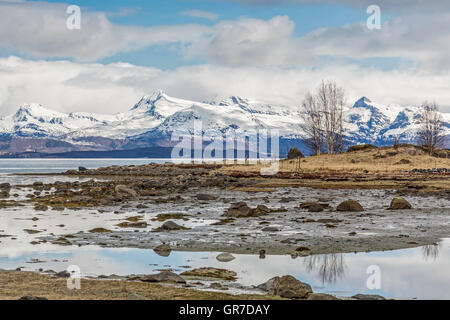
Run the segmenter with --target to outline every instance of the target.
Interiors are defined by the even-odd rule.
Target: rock
[[[217,290],[228,290],[228,288],[224,286],[220,283],[216,282],[213,282],[209,287],[209,288]]]
[[[161,244],[153,249],[159,256],[168,257],[170,254],[172,250],[170,246],[166,244]]]
[[[324,211],[324,209],[322,205],[318,204],[312,204],[312,205],[308,207],[308,211],[311,212],[320,212]]]
[[[48,206],[44,205],[36,205],[34,208],[34,210],[39,211],[46,211],[48,210]]]
[[[329,205],[328,203],[310,202],[305,202],[300,204],[300,209],[306,209],[311,212],[320,212],[329,207]]]
[[[240,203],[236,203],[232,204],[225,214],[222,216],[240,218],[251,217],[255,217],[265,215],[271,212],[271,210],[267,207],[263,205],[258,205],[257,208],[252,209],[244,202],[238,202]]]
[[[127,198],[133,198],[137,197],[137,192],[134,190],[124,185],[117,185],[115,188],[115,190],[116,194],[122,197]]]
[[[179,225],[172,221],[166,221],[160,228],[163,230],[169,231],[176,230],[180,230],[184,229],[183,227]]]
[[[269,227],[271,226],[267,227],[266,227],[261,230],[264,232],[278,232],[279,230],[279,229],[275,227]]]
[[[307,300],[340,300],[340,299],[334,296],[328,294],[318,293],[313,293],[308,295]]]
[[[235,258],[232,254],[228,253],[223,253],[219,254],[216,258],[218,261],[223,262],[229,262],[235,259]]]
[[[89,170],[86,168],[86,167],[80,166],[78,169],[79,172],[84,172]]]
[[[351,297],[354,299],[359,300],[386,300],[385,298],[379,295],[374,295],[362,294],[358,294]]]
[[[306,298],[309,294],[313,293],[311,286],[298,280],[292,276],[289,275],[281,277],[276,277],[271,279],[265,283],[258,286],[258,288],[269,293],[269,294],[276,295],[286,298],[293,299],[302,299]]]
[[[194,278],[209,279],[220,279],[224,280],[235,281],[236,279],[237,274],[235,272],[224,269],[206,267],[204,268],[200,268],[187,271],[181,273],[181,276],[185,276]]]
[[[251,214],[252,209],[244,202],[240,202],[238,203],[232,204],[225,214],[224,215],[224,216],[231,217],[238,217],[236,218],[245,217],[249,217]]]
[[[21,300],[26,300],[30,301],[37,300],[48,300],[48,299],[44,297],[30,296],[24,296],[18,299]]]
[[[185,284],[186,282],[182,277],[177,274],[170,271],[163,271],[159,273],[152,275],[147,275],[139,278],[140,281],[147,282],[165,282],[178,283]]]
[[[67,271],[65,270],[60,272],[59,272],[53,275],[56,277],[61,278],[68,278],[72,275]]]
[[[132,293],[127,296],[127,300],[135,301],[144,300],[151,300],[141,295],[133,293]]]
[[[9,192],[9,191],[11,188],[11,187],[10,183],[1,183],[0,185],[0,189],[3,190],[5,190]]]
[[[88,231],[91,233],[107,233],[112,231],[104,228],[95,228]]]
[[[348,212],[359,212],[364,211],[364,209],[357,201],[353,200],[347,200],[338,205],[337,210],[337,211]]]
[[[399,210],[412,209],[412,206],[408,201],[401,197],[395,197],[391,202],[389,209],[390,210]]]
[[[199,194],[196,196],[198,200],[203,201],[209,201],[216,200],[216,197],[212,195],[204,194]]]

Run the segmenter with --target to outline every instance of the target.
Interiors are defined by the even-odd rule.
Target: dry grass
[[[418,149],[411,146],[404,146],[397,149],[390,147],[357,151],[333,155],[327,155],[313,156],[301,159],[287,160],[279,161],[279,172],[301,172],[305,173],[336,172],[346,172],[361,173],[366,170],[372,173],[384,173],[388,172],[392,173],[409,171],[415,168],[423,169],[444,168],[450,168],[450,158],[441,158],[433,157]],[[223,167],[220,171],[231,171],[256,172],[261,169],[261,165],[235,165]],[[401,162],[408,162],[403,164]]]
[[[279,297],[254,295],[232,295],[224,293],[209,292],[171,286],[139,282],[108,280],[81,280],[81,290],[71,290],[67,289],[67,280],[54,278],[50,276],[29,272],[8,272],[0,271],[0,300],[16,300],[24,296],[29,296],[42,297],[51,300],[122,300],[126,299],[130,293],[138,294],[152,300],[178,300],[182,299],[195,300],[210,300],[261,299],[279,299]]]

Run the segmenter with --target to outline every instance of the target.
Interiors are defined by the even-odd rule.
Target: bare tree
[[[436,148],[443,147],[445,138],[444,125],[443,119],[441,114],[439,111],[439,106],[434,102],[430,103],[428,102],[424,102],[421,107],[422,108],[422,112],[420,120],[420,127],[417,133],[417,143],[421,146],[425,147],[430,154],[432,154]]]
[[[343,151],[344,124],[343,123],[343,110],[345,103],[345,91],[334,82],[329,81],[327,82],[323,81],[317,90],[316,95],[307,94],[302,104],[303,111],[302,113],[303,123],[302,128],[306,136],[304,142],[310,149],[318,154],[326,151],[329,154]]]
[[[308,149],[317,155],[320,155],[323,149],[323,142],[324,138],[323,133],[323,115],[317,104],[316,99],[312,94],[308,92],[302,104],[302,111],[301,115],[303,122],[301,126],[305,135],[302,140]]]

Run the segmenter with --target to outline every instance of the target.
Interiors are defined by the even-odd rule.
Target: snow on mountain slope
[[[299,108],[294,106],[287,106],[265,103],[234,96],[203,103],[170,97],[160,90],[151,95],[145,96],[128,111],[112,115],[107,115],[84,113],[63,113],[49,110],[38,104],[22,105],[15,114],[0,118],[0,135],[5,134],[21,137],[50,138],[73,143],[95,137],[111,139],[126,139],[132,142],[146,143],[152,139],[167,139],[175,131],[193,132],[194,119],[201,121],[203,131],[207,130],[223,134],[229,132],[240,132],[253,129],[278,129],[282,137],[292,139],[301,134]],[[352,106],[345,110],[346,134],[353,143],[371,143],[379,145],[389,144],[398,136],[402,142],[412,142],[419,127],[420,107],[404,107],[395,104],[382,105],[363,97]],[[450,114],[442,114],[446,122],[447,132],[450,136]]]

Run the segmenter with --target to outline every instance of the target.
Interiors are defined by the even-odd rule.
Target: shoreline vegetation
[[[100,212],[119,206],[140,213],[118,225],[120,230],[98,228],[63,236],[41,236],[36,244],[49,242],[65,246],[95,244],[107,247],[132,247],[153,248],[162,243],[178,242],[177,247],[167,250],[218,251],[231,253],[272,254],[291,254],[293,258],[316,254],[389,250],[430,245],[449,234],[450,228],[441,222],[450,216],[450,208],[445,207],[434,213],[418,211],[407,201],[407,197],[417,197],[448,200],[450,196],[450,159],[447,151],[442,151],[440,156],[431,156],[419,148],[407,145],[394,148],[366,147],[335,155],[323,155],[279,161],[279,172],[271,176],[261,176],[261,165],[182,164],[152,164],[137,166],[112,166],[107,168],[70,170],[61,174],[44,174],[40,176],[71,177],[72,179],[51,183],[35,182],[29,185],[12,186],[8,184],[0,184],[0,191],[6,200],[0,200],[0,208],[23,206],[33,206],[36,212],[89,209],[96,209]],[[44,297],[50,299],[130,299],[134,298],[169,299],[272,299],[284,294],[236,296],[214,292],[124,280],[83,280],[83,292],[68,292],[63,280],[53,276],[26,272],[0,271],[1,299],[17,299],[25,296]],[[191,219],[189,215],[159,215],[153,220],[163,223],[158,228],[144,232],[145,244],[136,245],[134,229],[144,230],[150,225],[144,219],[145,209],[152,205],[177,204],[210,206],[219,201],[229,207],[223,214],[221,220],[198,233],[178,223]],[[382,209],[366,211],[364,201],[347,200],[343,202],[330,194],[311,196],[311,201],[301,201],[296,190],[303,190],[302,199],[308,196],[308,190],[337,191],[343,190],[351,198],[348,190],[386,190],[390,204]],[[298,226],[302,231],[301,243],[289,236],[269,237],[262,243],[261,238],[231,233],[238,226],[245,225],[250,221],[257,222],[269,232],[280,231],[264,225]],[[224,231],[232,242],[245,243],[245,247],[224,246],[219,240],[204,247],[195,242],[203,234],[213,234],[216,230],[215,238]],[[25,201],[11,200],[15,190],[33,189]],[[271,194],[283,189],[285,196],[275,204],[271,202]],[[288,281],[288,287],[295,287],[296,295],[306,287],[292,280],[281,279]],[[394,230],[385,230],[381,222],[389,214]],[[409,223],[418,217],[429,220],[426,227]],[[198,212],[200,219],[212,219],[209,213]],[[371,235],[365,236],[354,230],[365,230]],[[294,297],[302,299],[308,298],[310,293]],[[314,298],[332,298],[318,295]],[[292,298],[289,293],[284,298]],[[276,289],[267,292],[277,293]]]

